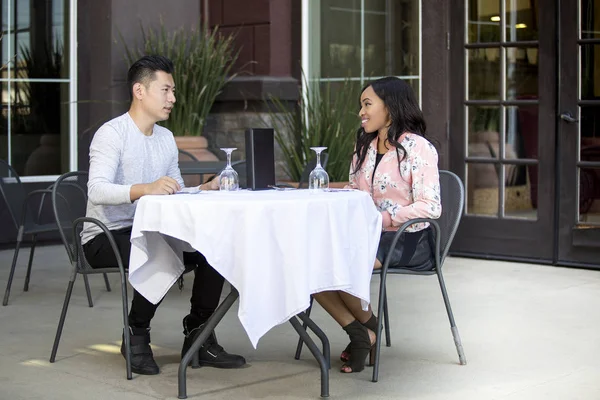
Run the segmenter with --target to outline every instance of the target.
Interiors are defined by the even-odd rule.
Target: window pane
[[[471,106],[467,108],[468,134],[468,157],[475,157],[498,158],[499,152],[500,107],[493,107]]]
[[[595,225],[600,225],[600,169],[596,168],[581,168],[579,171],[579,221],[585,223]]]
[[[596,100],[600,99],[600,45],[583,45],[580,47],[581,55],[581,79],[580,83],[581,87],[581,98],[587,100]]]
[[[528,167],[515,165],[504,165],[505,175],[504,213],[505,217],[517,218],[535,220],[537,219],[537,190],[532,190],[531,182],[528,176]]]
[[[521,99],[532,96],[537,98],[538,92],[538,71],[537,58],[538,48],[516,48],[510,47],[506,49],[506,100]]]
[[[473,49],[467,50],[468,62],[468,100],[500,100],[500,48],[486,48],[484,49]]]
[[[12,82],[11,111],[11,163],[20,175],[57,175],[68,171],[68,134],[68,84],[64,83],[26,82]],[[3,109],[7,109],[6,99],[3,95]]]
[[[468,3],[468,43],[500,42],[500,0],[470,0]]]
[[[361,58],[361,2],[357,0],[321,0],[321,69],[320,73],[322,78],[337,77],[360,76],[361,66],[360,62]]]
[[[600,38],[600,0],[582,0],[580,8],[581,8],[581,38],[596,38]]]
[[[532,159],[537,159],[538,155],[538,105],[524,105],[522,106],[514,106],[506,107],[505,138],[505,159],[519,159],[523,158]]]
[[[466,210],[467,214],[497,216],[498,210],[498,187],[499,177],[498,165],[490,163],[467,163],[467,205]]]
[[[513,41],[538,40],[538,13],[537,2],[527,1],[522,1],[506,0],[505,4],[506,10],[506,41]]]
[[[14,76],[24,79],[30,78],[43,79],[68,78],[68,64],[65,50],[68,46],[65,40],[65,31],[69,27],[64,25],[65,18],[63,5],[61,1],[50,2],[46,1],[36,2],[36,7],[30,7],[29,1],[17,1],[17,29],[14,34],[15,46],[13,50],[14,61],[13,66],[15,70]]]

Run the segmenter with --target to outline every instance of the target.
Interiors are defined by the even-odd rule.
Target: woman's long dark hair
[[[385,77],[376,80],[368,84],[362,89],[361,94],[371,85],[375,93],[383,102],[389,113],[391,123],[388,129],[388,142],[395,147],[399,163],[406,155],[406,149],[402,146],[398,140],[403,133],[408,132],[414,133],[425,137],[426,131],[426,123],[411,86],[401,79],[394,77]],[[367,133],[362,127],[357,131],[356,138],[356,148],[353,154],[357,156],[357,162],[353,167],[352,174],[356,174],[365,160],[369,145],[375,138],[379,132]],[[359,97],[359,106],[361,106]]]

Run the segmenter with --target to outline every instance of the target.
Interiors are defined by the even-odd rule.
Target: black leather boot
[[[131,356],[130,354],[132,372],[145,375],[155,375],[160,373],[159,368],[154,359],[150,344],[150,328],[136,328],[130,327],[130,344]],[[123,337],[121,348],[121,353],[125,358],[125,342]]]
[[[218,344],[215,333],[213,331],[198,352],[200,366],[209,366],[219,368],[239,368],[246,364],[246,360],[242,356],[228,353]],[[195,340],[202,332],[205,324],[200,324],[200,320],[194,315],[190,314],[183,319],[183,325],[185,337],[181,353],[182,358],[187,352]]]

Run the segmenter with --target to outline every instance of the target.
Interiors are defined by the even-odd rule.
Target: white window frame
[[[36,82],[65,83],[69,83],[69,125],[68,129],[69,133],[69,171],[76,171],[78,155],[77,152],[78,145],[77,128],[78,119],[77,118],[77,81],[77,0],[69,0],[69,70],[70,74],[68,79],[11,79],[10,75],[12,67],[12,61],[7,62],[7,75],[9,78],[0,78],[0,83],[6,83],[8,94],[11,90],[11,82]],[[26,176],[20,177],[22,182],[54,182],[60,175],[45,175],[43,176]],[[8,133],[8,163],[11,164],[11,150],[12,146],[11,139],[12,135],[11,128],[11,107],[9,104],[8,111],[7,125]],[[12,15],[12,7],[14,0],[8,2],[7,6],[8,20],[8,31],[10,32],[13,26]],[[7,54],[11,54],[13,50],[11,40],[8,40],[7,50]]]

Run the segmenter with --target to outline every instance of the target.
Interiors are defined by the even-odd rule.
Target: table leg
[[[221,304],[217,308],[211,317],[207,320],[202,332],[194,342],[182,359],[179,367],[178,378],[178,399],[187,399],[186,378],[186,370],[191,359],[204,343],[214,329],[239,296],[238,291],[232,286],[229,294]]]
[[[326,360],[327,360],[327,364],[329,369],[331,368],[331,364],[330,347],[329,341],[326,335],[318,326],[315,322],[311,320],[308,314],[303,312],[298,314],[298,317],[304,322],[303,327],[307,327],[311,329],[319,338],[322,344],[322,353]]]
[[[302,339],[304,341],[311,352],[320,365],[321,373],[321,397],[329,397],[329,361],[319,350],[317,346],[295,316],[289,319],[289,321]],[[317,325],[311,320],[307,320],[315,326]],[[321,330],[317,328],[323,336],[325,335]],[[327,340],[327,349],[329,349],[329,344]],[[310,323],[306,325],[310,327]],[[322,340],[321,336],[319,336]],[[324,347],[325,349],[325,342]]]

